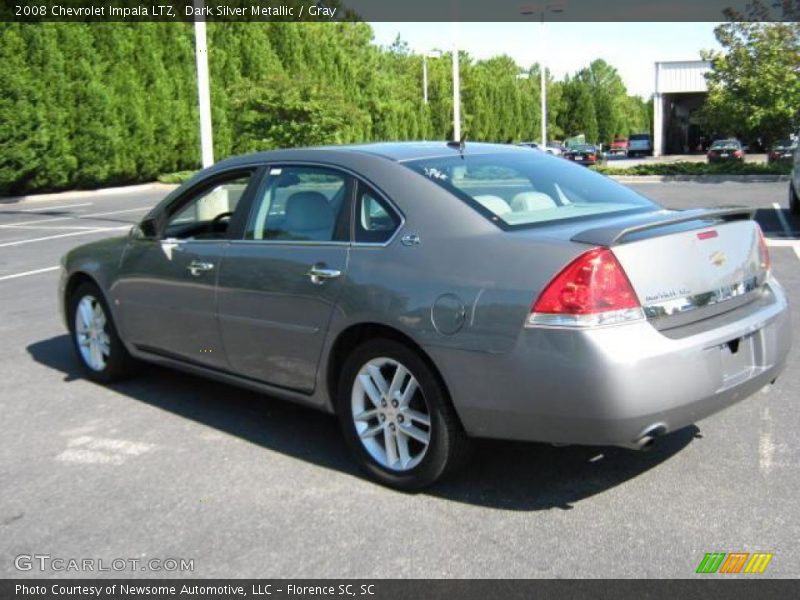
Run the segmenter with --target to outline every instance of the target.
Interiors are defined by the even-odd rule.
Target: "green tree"
[[[720,25],[715,30],[715,36],[723,48],[723,52],[705,52],[704,57],[712,62],[712,70],[706,75],[710,94],[702,113],[707,126],[720,133],[743,136],[748,139],[760,138],[766,143],[785,136],[800,127],[800,23],[756,23],[734,22]]]

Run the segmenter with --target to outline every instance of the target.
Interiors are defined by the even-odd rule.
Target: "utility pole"
[[[459,54],[458,47],[455,34],[454,34],[452,59],[453,95],[453,138],[457,141],[461,140],[460,93],[460,83]]]
[[[206,26],[204,18],[195,16],[195,36],[197,80],[200,126],[200,134],[202,163],[203,169],[214,164],[209,78]],[[194,0],[195,9],[202,9],[204,5],[204,0]],[[198,10],[196,14],[202,14],[202,10]]]
[[[520,7],[520,14],[525,16],[536,15],[540,16],[541,29],[539,38],[540,56],[539,64],[540,74],[541,125],[541,143],[544,148],[547,142],[547,109],[546,86],[546,70],[543,58],[546,50],[544,42],[544,31],[545,13],[552,13],[556,14],[564,12],[566,0],[555,0],[549,3],[545,2],[529,6],[524,6]]]

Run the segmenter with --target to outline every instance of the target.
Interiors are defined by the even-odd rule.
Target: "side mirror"
[[[134,226],[131,231],[131,237],[135,239],[142,239],[155,240],[158,235],[158,228],[156,219],[152,218],[146,218],[137,225]]]

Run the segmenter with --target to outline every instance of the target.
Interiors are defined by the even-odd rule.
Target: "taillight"
[[[738,158],[740,158],[743,156],[743,152],[741,150],[737,150],[734,152],[734,156]]]
[[[756,222],[757,233],[758,233],[759,248],[760,268],[765,271],[769,271],[771,267],[771,261],[767,244],[761,228]]]
[[[622,267],[609,248],[595,248],[579,256],[558,273],[545,288],[533,305],[526,321],[526,327],[550,326],[587,327],[612,324],[643,319],[644,315],[638,298]]]

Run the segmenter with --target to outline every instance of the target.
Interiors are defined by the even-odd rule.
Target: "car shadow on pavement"
[[[756,210],[755,219],[758,222],[767,238],[778,239],[797,240],[800,236],[800,217],[793,215],[789,209],[783,208],[778,209],[770,208],[760,208]]]
[[[476,440],[474,453],[464,471],[422,493],[463,503],[504,510],[523,511],[572,508],[574,504],[633,479],[660,464],[679,452],[700,435],[697,427],[691,426],[661,438],[649,452],[639,452],[622,448],[577,446],[555,447],[546,444],[485,440]],[[256,393],[164,368],[146,365],[141,376],[110,386],[116,392],[277,452],[366,480],[349,456],[336,420],[333,416]],[[67,334],[30,344],[27,349],[34,360],[44,366],[62,372],[66,383],[83,378]]]

